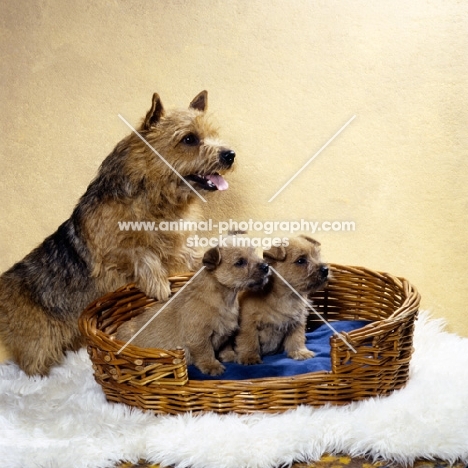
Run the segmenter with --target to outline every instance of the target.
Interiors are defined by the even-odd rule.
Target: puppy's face
[[[203,258],[203,264],[207,270],[211,272],[220,284],[234,290],[259,290],[267,283],[270,272],[269,265],[255,253],[254,249],[250,247],[239,247],[232,246],[228,247],[216,247],[211,249],[206,252]]]
[[[274,247],[268,250],[264,251],[264,259],[270,263],[277,272],[298,292],[304,294],[312,293],[325,286],[328,278],[329,270],[327,265],[321,262],[320,255],[320,243],[306,236],[299,236],[289,240],[289,245],[285,247]]]

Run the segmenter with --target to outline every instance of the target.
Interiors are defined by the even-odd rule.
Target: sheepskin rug
[[[13,364],[0,365],[0,461],[7,467],[109,467],[120,460],[136,461],[141,458],[152,462],[179,467],[208,468],[255,468],[287,466],[293,462],[317,460],[326,452],[338,452],[409,463],[420,457],[436,457],[451,461],[460,459],[468,463],[468,340],[444,331],[443,321],[431,319],[427,313],[422,313],[416,324],[415,351],[411,365],[411,376],[407,387],[385,398],[374,398],[340,407],[301,407],[279,415],[259,414],[241,416],[232,414],[221,416],[215,414],[168,416],[153,416],[120,404],[111,404],[106,401],[101,388],[94,382],[90,361],[85,350],[68,354],[64,365],[54,369],[49,378],[29,378]]]

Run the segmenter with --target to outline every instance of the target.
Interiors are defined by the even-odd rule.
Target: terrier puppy
[[[328,266],[321,262],[318,242],[306,236],[289,239],[289,246],[274,247],[264,252],[263,257],[282,278],[273,271],[266,286],[261,291],[244,293],[240,298],[240,328],[234,339],[234,348],[228,346],[221,354],[221,358],[224,362],[233,361],[246,365],[262,363],[261,356],[285,351],[288,357],[298,360],[312,358],[315,354],[305,347],[305,330],[308,313],[306,305],[301,298],[307,299],[308,295],[322,288],[326,283],[328,276]],[[301,296],[295,294],[283,279]]]
[[[82,310],[92,301],[104,294],[130,282],[135,282],[139,288],[149,296],[165,300],[170,294],[168,275],[191,269],[194,257],[192,251],[185,247],[185,233],[173,231],[136,231],[119,229],[119,221],[154,221],[156,226],[161,221],[176,221],[190,217],[192,208],[199,198],[190,187],[203,192],[228,189],[228,184],[221,175],[233,166],[235,152],[219,141],[217,131],[206,118],[207,92],[203,91],[192,100],[188,109],[165,112],[160,97],[154,93],[151,107],[138,130],[141,136],[163,157],[164,161],[134,133],[123,139],[103,162],[96,177],[91,183],[70,217],[38,247],[0,277],[0,338],[10,355],[27,374],[48,374],[51,366],[60,362],[65,351],[78,349],[84,342],[78,330],[78,318]]]
[[[212,375],[222,374],[225,368],[216,357],[217,352],[237,329],[239,311],[238,292],[244,290],[256,290],[264,286],[269,275],[269,265],[255,254],[253,248],[245,248],[231,247],[216,247],[207,251],[203,258],[204,269],[188,284],[184,290],[169,303],[154,305],[140,315],[122,324],[117,331],[116,338],[123,341],[128,341],[147,323],[154,318],[131,342],[137,346],[167,349],[184,348],[187,364],[194,364],[204,373]],[[163,307],[159,315],[154,315]]]

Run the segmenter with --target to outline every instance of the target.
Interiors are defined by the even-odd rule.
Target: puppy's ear
[[[279,247],[274,246],[267,250],[263,251],[263,258],[268,261],[268,260],[273,261],[284,261],[286,258],[286,250],[283,246],[279,246]]]
[[[206,111],[208,103],[207,100],[207,91],[205,90],[201,92],[192,100],[189,107],[202,112]]]
[[[316,240],[309,237],[305,235],[301,235],[298,237],[301,237],[313,244],[313,245],[317,247],[321,246],[320,242],[316,241]]]
[[[156,125],[160,119],[164,114],[164,109],[160,98],[158,94],[154,92],[152,100],[152,107],[148,112],[141,127],[145,130],[149,130],[151,126]]]
[[[217,268],[221,261],[221,256],[220,252],[219,247],[214,247],[205,252],[202,262],[206,269],[211,271]]]

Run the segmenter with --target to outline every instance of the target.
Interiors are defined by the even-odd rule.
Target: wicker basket
[[[140,313],[154,302],[132,285],[125,286],[92,303],[83,313],[79,323],[81,331],[86,337],[96,380],[102,387],[109,401],[124,403],[157,413],[175,414],[190,411],[194,412],[203,411],[248,413],[254,411],[281,412],[303,404],[318,406],[328,403],[341,404],[378,395],[386,395],[404,386],[407,381],[412,350],[414,321],[417,315],[420,297],[417,291],[407,280],[360,267],[331,265],[333,275],[327,288],[313,296],[315,308],[327,321],[346,320],[364,320],[373,322],[364,327],[344,334],[345,338],[358,351],[354,354],[338,336],[331,336],[331,372],[322,371],[290,377],[229,381],[223,380],[189,381],[183,350],[144,349],[130,344],[121,353],[116,354],[124,344],[111,336],[123,322]],[[171,278],[172,291],[176,292],[189,280],[192,274]],[[319,321],[315,314],[310,314],[309,330],[315,327]]]

